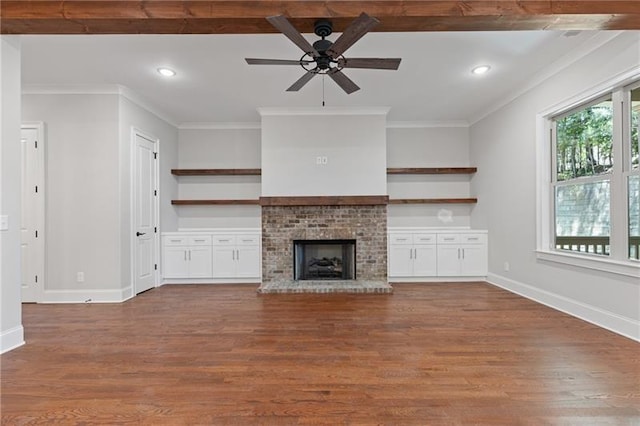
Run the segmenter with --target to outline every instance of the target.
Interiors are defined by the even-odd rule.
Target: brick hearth
[[[283,206],[262,206],[262,262],[263,268],[261,292],[266,292],[270,288],[284,289],[288,288],[295,289],[296,283],[293,279],[293,240],[356,239],[356,280],[351,282],[355,292],[391,292],[387,280],[387,206],[383,204],[375,205]],[[378,283],[388,291],[366,291],[365,288],[370,288],[372,283]],[[323,288],[322,292],[332,292],[326,289],[332,287],[329,282],[317,283]],[[297,282],[312,290],[315,283]],[[359,283],[363,288],[358,291]]]

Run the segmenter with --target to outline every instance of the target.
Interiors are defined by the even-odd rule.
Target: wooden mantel
[[[347,25],[363,11],[379,19],[381,23],[374,31],[396,32],[411,31],[480,31],[503,30],[611,30],[640,29],[640,8],[637,0],[441,0],[375,0],[371,1],[329,0],[310,0],[304,1],[282,0],[243,1],[235,0],[45,0],[1,0],[0,5],[0,33],[5,34],[240,34],[272,33],[277,31],[265,20],[266,16],[285,14],[300,31],[312,34],[314,21],[320,18],[332,18],[335,32],[342,32]]]
[[[260,197],[260,205],[264,207],[281,206],[317,206],[360,205],[386,205],[389,201],[389,197],[385,195],[377,196],[282,196]]]

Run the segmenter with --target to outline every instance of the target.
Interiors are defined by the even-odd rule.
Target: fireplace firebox
[[[294,280],[356,280],[356,275],[355,261],[356,255],[356,240],[294,240],[294,260]]]

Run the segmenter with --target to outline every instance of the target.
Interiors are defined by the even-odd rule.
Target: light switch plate
[[[0,215],[0,231],[4,231],[9,230],[9,220],[8,215]]]

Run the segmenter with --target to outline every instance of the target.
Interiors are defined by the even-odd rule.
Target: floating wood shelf
[[[387,174],[453,174],[471,174],[477,172],[477,167],[437,167],[435,168],[387,168]]]
[[[173,205],[193,205],[191,206],[200,205],[260,205],[260,201],[257,199],[217,199],[213,200],[172,200],[171,203]]]
[[[477,203],[477,198],[422,198],[418,199],[389,199],[389,204],[472,204]]]
[[[171,172],[173,175],[182,176],[224,176],[253,175],[261,175],[261,169],[255,168],[253,169],[172,169]]]

